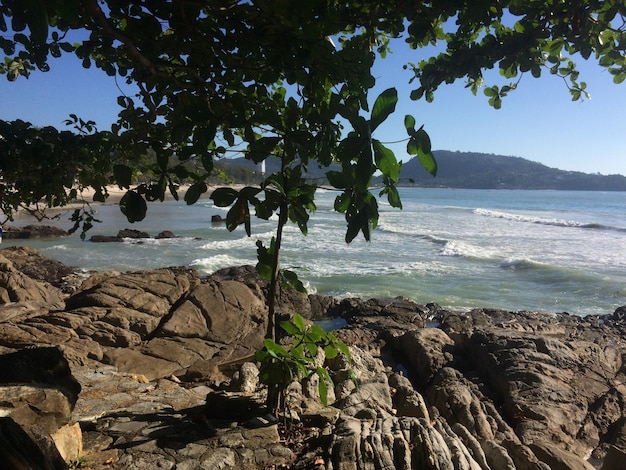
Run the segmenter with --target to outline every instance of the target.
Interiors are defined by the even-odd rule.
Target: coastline
[[[85,188],[79,192],[78,197],[71,202],[65,205],[56,207],[46,207],[42,210],[47,213],[57,213],[68,210],[72,210],[83,207],[86,204],[90,206],[113,205],[117,205],[128,190],[114,185],[106,185],[107,195],[105,202],[94,201],[93,198],[95,191],[92,187]],[[207,184],[208,190],[201,195],[199,199],[208,199],[214,190],[221,187],[229,187],[237,189],[241,189],[245,185],[235,184]],[[178,191],[179,200],[183,200],[187,191],[191,185],[187,184],[179,186]],[[16,218],[29,217],[25,209],[21,208],[16,210],[14,215]],[[165,192],[165,201],[171,201],[175,200],[169,191]]]

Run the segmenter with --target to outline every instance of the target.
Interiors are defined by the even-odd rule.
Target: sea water
[[[618,192],[479,190],[401,188],[403,210],[392,209],[384,198],[379,200],[380,220],[368,243],[361,236],[348,245],[344,242],[346,223],[343,215],[332,211],[336,192],[320,189],[316,195],[317,211],[311,215],[308,237],[304,237],[295,225],[286,226],[282,255],[282,266],[296,271],[311,292],[334,296],[385,297],[405,296],[421,303],[435,302],[447,308],[468,309],[479,307],[501,308],[509,310],[564,311],[579,315],[612,313],[618,306],[626,305],[626,193]],[[276,228],[276,218],[267,221],[252,219],[252,238],[247,237],[242,227],[230,233],[223,224],[211,224],[211,215],[226,216],[226,209],[215,207],[208,198],[190,206],[174,201],[150,204],[147,219],[130,225],[115,205],[98,206],[96,217],[101,221],[87,234],[115,235],[120,228],[134,228],[154,235],[163,230],[170,230],[178,237],[173,239],[126,240],[122,243],[94,243],[81,241],[78,235],[56,240],[5,240],[2,246],[31,245],[47,256],[86,270],[136,270],[169,266],[192,266],[204,275],[224,267],[256,263],[256,239],[268,244]],[[63,215],[59,225],[69,229],[70,224]]]

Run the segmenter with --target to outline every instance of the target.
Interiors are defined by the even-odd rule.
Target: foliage
[[[72,469],[76,469],[87,468],[88,464],[87,460],[83,457],[80,457],[74,460],[70,460],[68,463],[68,468]]]
[[[332,359],[343,353],[351,363],[351,357],[348,347],[331,332],[327,332],[317,325],[306,325],[300,315],[295,314],[290,321],[282,321],[280,325],[290,337],[292,342],[291,346],[285,347],[269,338],[265,340],[263,349],[256,352],[255,359],[261,363],[260,376],[260,381],[266,385],[278,387],[282,394],[293,381],[298,381],[316,374],[319,378],[318,389],[321,402],[327,406],[328,385],[332,386],[333,382],[326,368],[321,365],[316,365],[315,360],[319,350],[323,350],[325,359]],[[354,382],[357,378],[352,373]]]
[[[594,58],[621,83],[626,79],[625,5],[619,0],[470,1],[446,0],[435,2],[364,0],[356,3],[325,0],[129,0],[3,0],[0,4],[0,47],[6,56],[0,70],[11,81],[26,78],[36,70],[46,72],[56,57],[74,53],[86,68],[95,67],[135,88],[135,96],[119,95],[120,114],[110,131],[99,131],[94,122],[72,115],[67,123],[75,132],[35,128],[21,121],[0,122],[0,161],[3,179],[0,185],[0,208],[9,219],[16,209],[43,201],[46,207],[61,206],[80,195],[82,187],[94,187],[96,202],[106,199],[106,183],[128,189],[119,206],[130,222],[143,220],[150,201],[163,201],[167,192],[177,199],[180,182],[192,183],[183,199],[193,205],[206,191],[218,159],[239,154],[259,165],[271,156],[280,159],[280,169],[266,177],[260,185],[215,191],[212,196],[217,205],[230,207],[226,223],[230,231],[241,225],[250,236],[252,214],[265,220],[277,215],[277,231],[271,247],[259,246],[259,272],[270,279],[270,338],[275,336],[273,308],[280,270],[279,262],[283,228],[290,220],[306,235],[310,211],[315,210],[315,184],[305,177],[310,166],[326,167],[329,183],[339,191],[334,208],[345,215],[347,243],[361,234],[368,241],[378,220],[377,197],[369,190],[374,175],[379,173],[384,187],[378,196],[386,196],[392,207],[403,207],[397,189],[401,166],[394,153],[372,134],[394,111],[398,98],[395,88],[381,92],[372,105],[369,94],[376,82],[371,70],[376,58],[386,56],[393,39],[403,38],[413,50],[441,44],[445,50],[405,66],[414,72],[412,99],[432,100],[439,85],[465,78],[473,94],[484,85],[483,71],[497,67],[508,84],[484,87],[489,104],[498,109],[504,97],[515,89],[525,73],[537,78],[545,71],[563,78],[574,100],[586,97],[586,84],[580,80],[572,57]],[[412,116],[404,117],[408,154],[415,155],[430,174],[438,172],[428,135]],[[71,219],[85,230],[94,222],[93,213],[77,211]],[[297,285],[292,273],[283,277]]]
[[[483,87],[484,71],[496,67],[509,83],[485,86],[483,91],[494,108],[502,106],[502,98],[516,89],[523,74],[539,77],[545,70],[564,79],[574,100],[585,97],[587,92],[573,61],[573,57],[594,58],[621,83],[626,77],[624,18],[626,8],[620,0],[581,2],[577,0],[499,1],[381,2],[333,2],[314,0],[197,1],[165,0],[119,2],[112,0],[4,0],[0,5],[0,45],[6,56],[0,70],[10,80],[22,79],[37,71],[47,71],[62,54],[75,54],[86,67],[95,67],[136,87],[136,96],[119,96],[120,116],[110,132],[79,133],[74,140],[52,129],[28,129],[45,141],[56,138],[54,152],[68,164],[65,170],[41,161],[37,152],[23,151],[33,140],[4,139],[3,155],[19,152],[19,166],[2,161],[5,181],[22,181],[2,188],[2,211],[10,216],[20,203],[28,204],[40,196],[48,206],[63,204],[73,197],[72,189],[95,186],[97,200],[106,197],[105,182],[130,190],[123,206],[131,221],[145,217],[145,201],[162,200],[167,190],[176,196],[180,181],[193,183],[186,202],[193,203],[205,190],[217,160],[237,151],[258,164],[270,155],[282,158],[289,188],[296,188],[311,163],[324,167],[337,162],[341,168],[331,177],[341,191],[336,205],[346,216],[348,241],[361,232],[367,239],[377,216],[373,196],[366,187],[371,175],[381,171],[387,179],[384,191],[394,206],[401,206],[394,180],[399,164],[388,150],[373,142],[376,159],[364,147],[379,121],[362,119],[360,112],[369,110],[368,90],[376,83],[370,71],[375,59],[386,55],[395,38],[403,38],[411,48],[427,50],[426,57],[405,65],[414,72],[415,87],[410,98],[432,100],[439,85],[464,78],[473,94]],[[425,129],[415,130],[410,118],[405,124],[413,139],[406,148],[434,174],[436,168]],[[312,207],[307,198],[292,202],[289,211],[305,227],[303,214]],[[25,131],[25,122],[3,123],[2,136]],[[32,180],[31,168],[49,172],[43,186]],[[138,174],[152,179],[132,188]],[[428,46],[445,45],[429,57]],[[280,180],[264,184],[279,191]],[[144,157],[152,152],[156,158],[148,164]],[[78,125],[89,123],[73,116]]]

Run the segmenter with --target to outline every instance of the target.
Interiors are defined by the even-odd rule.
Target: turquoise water
[[[421,303],[436,302],[443,306],[460,309],[490,307],[516,310],[565,311],[578,315],[611,313],[626,300],[626,193],[601,192],[474,190],[405,188],[401,190],[404,211],[393,209],[384,201],[380,201],[380,221],[370,244],[359,238],[349,245],[344,242],[345,220],[332,210],[335,192],[319,191],[317,197],[318,210],[312,215],[308,237],[304,238],[296,227],[288,226],[283,247],[283,266],[297,271],[311,291],[329,295],[370,297],[403,295]],[[192,266],[206,274],[227,266],[255,263],[256,238],[269,243],[276,221],[253,221],[253,238],[248,238],[240,228],[231,234],[222,225],[212,225],[210,219],[213,214],[225,215],[225,211],[212,205],[210,200],[203,200],[192,207],[175,201],[151,205],[145,222],[129,224],[116,206],[100,206],[97,217],[102,221],[90,233],[113,235],[121,228],[136,228],[155,235],[162,230],[172,230],[180,239],[100,244],[81,242],[77,235],[61,240],[15,242],[4,240],[3,247],[13,244],[30,244],[48,256],[87,270],[117,269],[122,271],[168,266]]]

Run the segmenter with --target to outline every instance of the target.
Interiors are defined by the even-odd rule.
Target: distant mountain
[[[433,152],[438,165],[437,176],[433,178],[421,165],[418,159],[414,158],[404,163],[400,175],[400,185],[406,186],[466,188],[481,189],[535,189],[626,191],[626,177],[619,175],[604,175],[560,170],[518,157],[512,157],[490,154],[439,150]]]
[[[235,183],[245,183],[243,184],[257,183],[261,181],[261,169],[260,165],[241,157],[233,159],[223,159],[216,162],[215,167],[222,170]],[[340,170],[340,165],[333,165],[329,168],[319,168],[315,162],[311,162],[308,168],[308,178],[322,184],[328,184],[326,177],[326,172],[333,170]],[[279,159],[274,157],[270,157],[265,160],[265,170],[267,174],[274,173],[280,171],[281,163]]]
[[[433,152],[438,164],[438,175],[433,178],[421,165],[418,159],[414,158],[404,163],[400,175],[399,186],[441,187],[479,189],[532,189],[626,191],[626,177],[621,175],[603,175],[561,170],[522,158],[480,153],[439,150]],[[261,181],[260,166],[243,158],[219,160],[215,166],[222,169],[234,182],[247,184]],[[329,168],[320,169],[313,163],[309,168],[308,176],[325,184],[325,175]],[[273,173],[280,169],[280,160],[269,157],[266,161],[266,173]],[[381,185],[381,177],[376,177],[373,182]],[[337,165],[333,170],[341,169]]]

